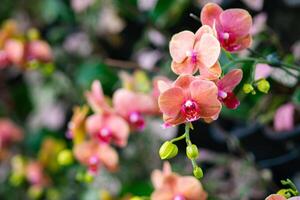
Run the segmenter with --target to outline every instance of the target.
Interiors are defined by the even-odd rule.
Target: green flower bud
[[[167,141],[160,147],[159,152],[160,157],[163,161],[165,159],[169,159],[175,157],[177,155],[178,151],[178,149],[176,145],[169,141]]]
[[[265,79],[261,79],[263,80],[258,81],[257,86],[258,90],[264,93],[268,93],[268,92],[270,88],[270,83]]]
[[[24,180],[24,175],[21,173],[13,172],[9,178],[9,180],[10,184],[14,186],[18,186],[21,185]]]
[[[28,195],[30,199],[34,200],[38,199],[42,196],[43,190],[43,188],[39,186],[31,186],[28,190]]]
[[[28,35],[29,40],[36,40],[40,38],[40,34],[38,30],[34,28],[33,28],[29,29],[29,31],[27,33],[27,37]]]
[[[199,179],[203,177],[203,172],[201,168],[199,167],[195,167],[193,171],[194,176]]]
[[[248,83],[243,85],[243,89],[244,93],[248,94],[253,92],[254,91],[254,87],[250,84]]]
[[[130,198],[130,200],[142,200],[142,198],[137,196]]]
[[[84,181],[87,183],[92,183],[94,180],[94,176],[88,172],[86,172],[84,177]]]
[[[194,159],[198,157],[199,153],[198,149],[196,145],[192,144],[193,145],[188,145],[186,148],[186,153],[189,159]]]
[[[66,149],[62,151],[58,154],[57,160],[60,165],[65,166],[69,165],[73,163],[73,158],[72,151],[71,151],[67,149]]]

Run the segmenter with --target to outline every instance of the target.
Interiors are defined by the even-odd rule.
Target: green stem
[[[184,133],[184,134],[178,137],[172,139],[170,142],[172,142],[172,143],[180,140],[185,139],[186,135],[186,133]]]
[[[187,145],[192,145],[192,143],[190,139],[190,133],[189,135],[190,127],[191,127],[190,123],[191,122],[185,124],[185,137]]]

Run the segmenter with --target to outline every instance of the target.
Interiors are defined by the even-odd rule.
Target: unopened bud
[[[176,145],[169,141],[166,141],[160,148],[159,152],[160,158],[164,160],[164,159],[168,159],[172,158],[176,156],[178,152],[178,149]]]
[[[198,149],[196,145],[192,144],[193,145],[188,145],[186,148],[186,153],[189,159],[194,159],[198,157],[199,153]]]
[[[201,168],[199,167],[195,167],[193,171],[194,176],[199,179],[203,177],[203,172]]]
[[[253,92],[254,91],[254,87],[250,84],[248,83],[243,85],[243,89],[244,93],[248,94]]]
[[[264,93],[268,93],[268,92],[270,88],[270,83],[265,79],[261,79],[263,80],[258,81],[257,86],[258,90]]]
[[[58,155],[58,159],[57,157],[58,162],[60,165],[65,166],[69,165],[73,163],[73,158],[72,151],[69,150],[68,149],[61,151]]]

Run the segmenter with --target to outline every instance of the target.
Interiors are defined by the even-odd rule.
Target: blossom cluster
[[[180,76],[172,83],[159,82],[158,86],[161,93],[158,100],[160,110],[162,111],[164,120],[166,125],[176,125],[197,120],[202,119],[206,122],[211,122],[217,119],[221,110],[222,104],[231,109],[236,109],[240,103],[233,91],[242,79],[242,69],[233,69],[222,77],[222,69],[218,60],[220,56],[222,48],[226,51],[231,52],[236,52],[248,48],[251,44],[251,38],[250,31],[252,24],[252,19],[250,15],[247,11],[240,9],[230,9],[223,11],[217,4],[209,3],[204,6],[201,13],[201,21],[203,25],[194,33],[190,31],[183,31],[174,35],[171,40],[169,46],[171,56],[173,60],[171,66],[173,72]],[[199,70],[199,75],[193,75]]]
[[[135,84],[137,77],[145,76],[141,71],[136,71],[132,77],[126,73],[122,73],[121,76],[123,80],[123,87],[115,91],[111,99],[104,95],[100,81],[96,80],[92,83],[91,90],[86,92],[85,95],[89,106],[75,107],[73,116],[69,124],[68,137],[72,138],[74,143],[74,153],[75,157],[79,162],[88,167],[88,172],[95,175],[102,164],[110,171],[116,171],[118,167],[118,154],[112,145],[123,149],[127,144],[130,132],[143,131],[146,125],[145,116],[157,115],[159,112],[157,102],[157,89],[147,92],[142,88],[138,88],[134,86],[140,86],[143,84]],[[90,106],[92,114],[88,111]],[[152,82],[155,85],[157,81]]]
[[[51,48],[48,43],[40,39],[40,33],[35,29],[29,29],[25,34],[14,20],[9,20],[5,23],[4,23],[0,30],[0,69],[13,65],[21,69],[36,68],[42,66],[48,70],[53,67],[52,62],[53,58],[53,54]]]

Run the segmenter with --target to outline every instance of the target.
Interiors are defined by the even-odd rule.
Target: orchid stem
[[[186,133],[184,133],[184,134],[178,137],[174,138],[169,142],[173,142],[171,143],[178,141],[179,141],[186,138]]]

